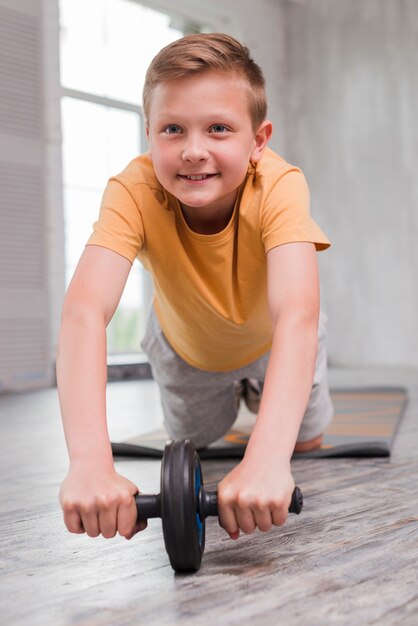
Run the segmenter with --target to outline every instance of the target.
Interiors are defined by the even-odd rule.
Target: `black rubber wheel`
[[[190,440],[168,442],[165,448],[161,469],[161,514],[165,546],[173,569],[178,572],[190,572],[198,570],[200,566],[204,549],[205,539],[205,522],[201,520],[198,512],[197,501],[199,490],[203,483],[200,461],[193,444]]]

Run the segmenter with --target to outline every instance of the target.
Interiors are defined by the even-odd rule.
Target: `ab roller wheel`
[[[202,485],[202,473],[199,459],[193,445],[190,441],[173,441],[166,444],[161,470],[161,513],[164,539],[167,552],[172,566],[175,571],[191,571],[199,569],[203,553],[205,541],[205,523],[197,509],[197,502]]]
[[[184,441],[169,441],[165,447],[161,468],[160,494],[154,495],[136,494],[135,499],[139,519],[145,519],[161,517],[165,546],[173,569],[178,572],[191,572],[199,569],[205,545],[205,517],[218,515],[217,491],[205,491],[200,461],[193,443],[189,440]],[[303,504],[303,496],[299,488],[295,487],[288,512],[300,514]]]

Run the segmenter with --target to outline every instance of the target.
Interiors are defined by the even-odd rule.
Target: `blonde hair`
[[[248,85],[248,100],[253,129],[256,130],[266,117],[267,109],[265,82],[261,68],[251,58],[249,49],[230,36],[222,33],[211,33],[209,34],[194,34],[188,35],[166,46],[154,57],[147,71],[143,91],[143,106],[146,119],[148,121],[152,93],[155,86],[162,82],[198,73],[214,71],[234,73],[244,78]]]

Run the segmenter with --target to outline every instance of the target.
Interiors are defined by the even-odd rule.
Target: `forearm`
[[[106,332],[104,319],[92,313],[83,315],[64,314],[60,333],[57,363],[57,378],[62,418],[67,445],[71,463],[81,461],[111,466],[113,462],[106,421],[106,384],[107,376],[106,353]]]
[[[311,392],[315,368],[317,348],[317,321],[315,316],[287,316],[283,315],[276,323],[274,333],[271,353],[266,375],[258,416],[247,449],[248,456],[261,454],[276,457],[278,461],[289,462],[293,452],[299,430]]]

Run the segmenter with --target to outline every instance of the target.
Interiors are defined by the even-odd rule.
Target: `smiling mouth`
[[[188,175],[178,174],[179,178],[191,181],[200,181],[209,179],[214,177],[218,175],[216,174],[204,174]]]

